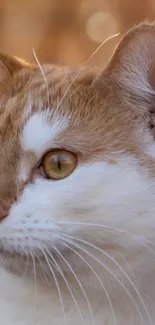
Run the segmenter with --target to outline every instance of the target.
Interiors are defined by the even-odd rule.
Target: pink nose
[[[0,214],[0,222],[7,217],[7,214]]]
[[[5,206],[2,207],[1,205],[0,210],[0,222],[7,217],[8,213],[9,213],[10,207],[7,206],[3,207]]]

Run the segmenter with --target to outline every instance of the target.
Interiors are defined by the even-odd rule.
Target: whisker
[[[103,267],[104,267],[105,270],[110,273],[121,286],[127,294],[129,298],[130,298],[134,305],[137,311],[137,312],[143,322],[143,318],[139,309],[136,303],[130,293],[125,286],[119,279],[116,275],[117,274],[113,273],[109,267],[101,262],[98,258],[94,257],[91,253],[87,251],[83,248],[80,246],[76,244],[76,247],[80,249],[89,256],[93,259]],[[76,239],[72,236],[69,236],[65,234],[63,234],[64,236],[68,238],[68,237],[74,240]],[[87,244],[86,244],[86,245],[90,246]],[[75,242],[74,245],[75,247]],[[150,324],[152,325],[152,323]]]
[[[48,107],[49,105],[49,91],[47,79],[44,72],[42,67],[37,56],[34,48],[32,48],[33,55],[36,62],[40,70],[45,82],[47,93],[48,103]]]
[[[36,274],[36,270],[35,261],[33,253],[31,253],[32,260],[33,266],[34,279],[34,283],[35,297],[35,302],[36,304],[37,292],[37,288],[36,277],[37,279]]]
[[[26,254],[27,258],[26,265],[24,272],[22,275],[23,277],[26,276],[27,271],[28,267],[29,258],[29,254]]]
[[[118,254],[117,252],[118,256],[120,256],[127,266],[129,270],[129,271],[131,274],[131,275],[133,278],[137,287],[138,287],[135,275],[131,267],[123,255],[119,253]]]
[[[46,275],[47,274],[50,279],[50,277],[48,273],[41,260],[39,256],[38,255],[38,254],[35,255],[36,257],[39,262],[40,268],[41,266],[41,271],[43,274],[43,281],[45,278],[45,281],[48,287],[49,287],[49,283],[48,279]]]
[[[148,239],[131,232],[127,231],[123,229],[121,229],[106,225],[96,223],[73,221],[74,222],[68,221],[59,221],[54,223],[57,225],[57,224],[64,225],[72,225],[70,226],[76,225],[80,225],[88,227],[97,227],[102,229],[102,228],[110,231],[114,231],[117,232],[135,237],[135,239],[143,242],[144,241],[151,245],[155,247],[155,245],[148,240]],[[147,245],[146,247],[148,248]]]
[[[113,322],[114,325],[116,325],[115,315],[111,300],[109,295],[104,285],[103,284],[103,283],[98,275],[94,270],[90,264],[86,261],[85,260],[79,253],[70,246],[59,239],[61,243],[72,251],[78,256],[79,256],[80,259],[84,261],[84,262],[91,270],[98,280],[102,287],[107,297],[107,299],[109,303],[112,314]],[[64,240],[68,243],[70,243],[69,241],[65,239],[62,236],[62,240]],[[77,246],[73,244],[75,243],[71,243],[73,245],[76,247]]]
[[[68,281],[67,280],[65,276],[60,267],[55,259],[51,254],[47,248],[45,248],[48,254],[52,259],[53,261],[56,265],[66,285],[72,298],[75,305],[79,314],[80,318],[82,322],[82,324],[84,324],[84,320],[79,307],[77,302],[74,296]]]
[[[40,247],[40,249],[43,254],[43,256],[44,256],[47,263],[47,265],[48,265],[53,277],[58,293],[60,301],[61,306],[64,319],[64,324],[66,325],[66,317],[64,304],[61,292],[58,281],[57,279],[54,271],[50,264],[46,254],[44,250]],[[44,248],[45,249],[46,249],[45,245]]]
[[[58,224],[63,225],[72,225],[70,226],[77,225],[87,226],[94,227],[100,227],[106,229],[112,230],[116,230],[116,231],[133,235],[135,234],[126,231],[122,229],[112,227],[107,225],[95,223],[89,222],[73,221],[74,222],[68,221],[56,221],[55,224],[58,225],[56,224],[60,225]]]
[[[76,94],[79,89],[82,89],[82,86],[78,86],[80,87],[76,87],[76,89],[74,89],[68,97],[68,101],[71,97],[72,99],[72,96]]]
[[[68,92],[71,87],[80,74],[86,66],[98,51],[103,47],[105,43],[114,38],[118,36],[121,33],[116,33],[118,34],[115,34],[109,37],[101,43],[93,53],[82,66],[78,71],[77,73],[64,93],[64,94],[61,99],[58,105],[57,109],[59,109],[59,108]]]
[[[90,246],[91,247],[97,250],[110,259],[122,272],[131,285],[135,291],[141,302],[145,311],[149,321],[151,325],[153,325],[152,322],[152,321],[149,314],[143,299],[142,298],[139,292],[133,283],[130,278],[123,269],[117,262],[115,259],[114,259],[108,254],[107,253],[96,246],[92,244],[87,242],[87,241],[80,239],[76,237],[74,237],[74,239],[83,243]],[[65,236],[69,237],[67,236],[72,237],[72,236],[67,235]]]
[[[84,289],[78,277],[70,265],[64,257],[56,247],[52,244],[51,245],[51,246],[57,253],[68,267],[69,268],[71,272],[74,276],[83,294],[85,299],[88,306],[89,311],[90,313],[92,324],[94,324],[93,314],[92,311],[88,298]]]

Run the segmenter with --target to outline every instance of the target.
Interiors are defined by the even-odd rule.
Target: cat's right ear
[[[123,38],[116,49],[106,69],[93,81],[93,86],[99,89],[103,97],[113,98],[120,104],[127,108],[125,109],[132,111],[137,117],[140,114],[151,112],[155,112],[155,23],[150,24],[148,23],[144,23],[130,30]]]
[[[11,76],[12,76],[18,71],[24,68],[30,68],[31,66],[31,65],[24,61],[20,59],[9,55],[4,53],[0,52],[0,83],[4,82],[7,79]]]

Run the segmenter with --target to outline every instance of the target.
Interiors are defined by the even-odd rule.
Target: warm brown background
[[[110,35],[120,32],[120,36],[106,43],[93,58],[91,64],[95,64],[104,66],[113,49],[126,30],[135,24],[147,18],[151,19],[155,19],[155,0],[0,0],[0,46],[2,50],[31,61],[33,60],[32,49],[34,47],[40,61],[45,63],[45,61],[63,64],[72,65],[80,64],[84,63],[99,45]]]

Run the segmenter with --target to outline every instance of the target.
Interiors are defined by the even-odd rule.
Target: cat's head
[[[125,36],[117,48],[105,71],[99,74],[89,69],[73,69],[58,67],[53,65],[31,66],[17,59],[1,54],[0,59],[0,229],[0,248],[3,254],[8,258],[12,253],[16,255],[25,254],[41,256],[48,251],[57,256],[57,250],[69,250],[65,245],[91,243],[116,246],[116,236],[120,245],[124,239],[117,230],[122,229],[127,232],[134,232],[139,235],[152,234],[152,220],[155,210],[153,205],[155,193],[155,151],[154,128],[155,86],[155,26],[145,24],[134,29]]]

